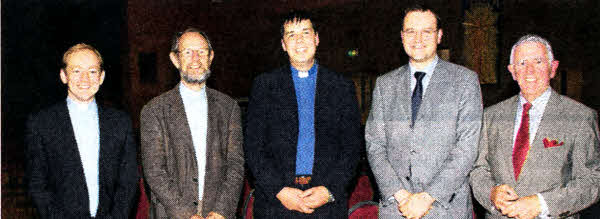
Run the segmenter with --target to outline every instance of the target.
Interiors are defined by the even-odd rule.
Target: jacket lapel
[[[217,100],[212,89],[206,87],[207,107],[207,123],[206,146],[205,161],[206,159],[205,170],[204,182],[203,189],[203,193],[206,197],[215,195],[215,188],[211,187],[214,183],[211,179],[212,179],[219,174],[213,171],[220,170],[223,168],[216,168],[219,164],[218,160],[213,158],[221,157],[218,155],[220,147],[219,146],[220,135],[219,132],[219,124],[221,124],[219,115],[222,115],[220,106],[218,105]],[[205,201],[203,204],[203,209],[208,209],[208,205],[212,204]]]
[[[394,119],[399,119],[402,121],[409,121],[406,123],[398,123],[401,124],[406,124],[406,127],[410,126],[411,114],[411,103],[412,91],[410,85],[410,79],[412,76],[409,69],[408,65],[405,65],[397,70],[395,73],[398,83],[393,85],[395,88],[393,89],[395,93],[391,96],[394,98],[391,112]]]
[[[190,165],[197,169],[197,162],[193,145],[190,128],[180,92],[178,87],[182,85],[179,83],[176,87],[169,91],[169,97],[170,101],[168,119],[170,128],[171,128],[170,134],[172,135],[173,147],[180,147],[181,150],[184,150],[186,157],[192,157],[189,159],[183,159],[178,162],[184,162],[193,161]],[[191,174],[197,175],[197,171]]]
[[[512,159],[514,140],[515,119],[516,117],[519,100],[518,95],[512,97],[510,104],[507,104],[507,108],[502,111],[503,116],[498,117],[499,119],[503,119],[507,120],[498,122],[499,126],[498,128],[499,134],[497,135],[501,138],[500,145],[501,149],[498,150],[499,156],[503,160],[505,171],[500,171],[508,173],[511,185],[516,185],[516,180],[514,174],[514,169]]]
[[[69,180],[71,182],[76,182],[72,184],[73,190],[78,194],[78,198],[82,205],[72,205],[80,207],[79,212],[89,212],[89,203],[87,186],[84,173],[83,166],[75,135],[66,100],[64,102],[58,110],[56,121],[63,121],[61,136],[64,140],[63,151],[66,154],[63,154],[64,163],[73,168],[70,172],[75,179]]]
[[[426,89],[422,99],[421,105],[417,113],[417,119],[415,120],[415,124],[425,115],[430,114],[433,109],[435,104],[436,105],[440,103],[436,102],[440,99],[437,97],[442,97],[448,90],[449,85],[447,85],[448,74],[447,69],[443,60],[439,60],[436,66],[433,74]],[[412,92],[408,97],[412,97]],[[410,99],[408,103],[413,103]],[[408,87],[410,88],[410,83]]]

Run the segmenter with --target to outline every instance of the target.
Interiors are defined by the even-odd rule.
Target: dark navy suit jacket
[[[355,172],[355,168],[359,160],[361,140],[360,119],[353,82],[321,66],[318,69],[315,98],[315,153],[312,180],[307,188],[324,185],[335,197],[335,202],[326,204],[316,209],[314,213],[309,215],[287,210],[276,197],[277,193],[284,187],[297,187],[294,183],[298,133],[298,108],[291,71],[289,65],[268,73],[262,74],[255,79],[249,101],[245,139],[245,150],[247,163],[253,175],[256,179],[255,188],[254,217],[259,218],[347,218],[347,201],[348,193],[347,189]]]
[[[34,204],[42,218],[90,218],[88,192],[82,165],[71,121],[65,100],[30,116],[27,123],[26,138],[27,173],[29,193],[33,200]],[[136,157],[136,147],[130,119],[125,113],[109,108],[103,107],[98,104],[98,113],[100,130],[99,177],[99,203],[96,218],[128,218],[133,199],[136,193],[136,184],[138,180]]]

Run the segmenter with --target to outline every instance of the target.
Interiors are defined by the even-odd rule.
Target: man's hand
[[[211,211],[211,213],[210,211],[205,219],[225,219],[225,217],[215,212]]]
[[[493,188],[490,195],[490,199],[491,201],[498,211],[502,212],[503,216],[507,214],[506,208],[513,203],[510,202],[517,200],[519,197],[514,189],[509,186],[505,184],[502,185],[500,185]]]
[[[410,195],[407,200],[403,205],[398,206],[399,210],[405,217],[410,219],[415,218],[420,218],[426,215],[431,208],[433,203],[435,199],[425,192],[421,192],[423,193],[418,193]]]
[[[285,207],[289,210],[293,210],[309,214],[314,212],[314,210],[307,206],[303,199],[300,196],[302,195],[303,191],[295,188],[285,187],[276,195],[276,196]]]
[[[403,205],[408,199],[412,194],[406,190],[405,189],[401,189],[403,190],[400,190],[394,194],[394,198],[395,198],[399,206]]]
[[[197,214],[195,214],[191,216],[190,219],[204,219],[201,215]]]
[[[326,204],[329,199],[329,191],[326,187],[322,186],[317,186],[304,191],[300,196],[303,199],[307,206],[313,209],[320,207],[325,204]]]
[[[540,202],[537,195],[534,195],[523,197],[515,201],[510,205],[506,208],[507,216],[510,217],[514,217],[520,219],[532,219],[538,216],[541,212],[541,207]]]

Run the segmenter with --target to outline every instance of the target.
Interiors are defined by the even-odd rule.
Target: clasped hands
[[[313,213],[315,209],[327,203],[329,199],[329,191],[326,187],[322,186],[316,186],[318,187],[313,187],[304,191],[296,188],[284,187],[276,196],[280,201],[287,209],[309,214]]]
[[[394,194],[394,197],[398,203],[398,209],[402,214],[405,218],[411,219],[415,218],[416,219],[420,218],[426,215],[432,207],[433,203],[436,200],[426,192],[416,193],[413,194],[403,189]]]
[[[532,195],[524,197],[519,197],[514,189],[509,186],[505,184],[493,187],[491,192],[490,199],[497,210],[506,216],[519,219],[532,219],[538,216],[541,212],[541,207],[540,202],[537,195]]]
[[[193,219],[225,219],[225,217],[215,212],[209,212],[209,213],[206,218],[204,218],[201,216],[197,214],[194,215],[190,218]]]

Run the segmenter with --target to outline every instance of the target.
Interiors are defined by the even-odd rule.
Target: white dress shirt
[[[195,155],[197,163],[198,175],[198,196],[200,200],[203,198],[203,191],[205,179],[206,153],[207,136],[208,108],[205,85],[200,91],[191,90],[182,83],[179,84],[179,89],[183,102],[192,138],[192,142],[194,146]]]
[[[67,105],[80,157],[82,162],[89,199],[89,210],[92,217],[96,216],[99,200],[99,150],[100,146],[99,137],[99,124],[97,104],[95,100],[87,104],[74,101],[67,97]]]
[[[411,75],[410,80],[411,92],[412,90],[413,92],[417,82],[415,76],[414,76],[417,71],[426,73],[422,80],[423,89],[422,92],[422,97],[424,97],[426,91],[430,80],[434,72],[439,59],[437,55],[436,55],[433,61],[429,64],[423,69],[417,69],[409,63],[409,68]],[[412,91],[410,95],[412,96]]]

